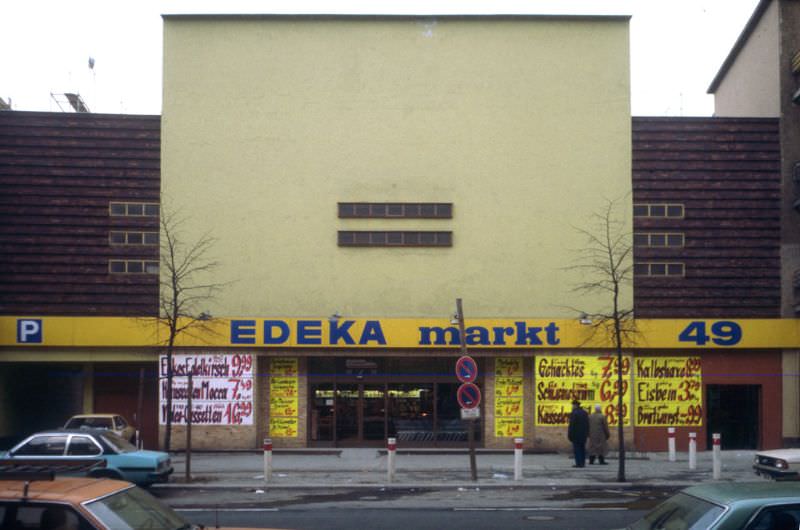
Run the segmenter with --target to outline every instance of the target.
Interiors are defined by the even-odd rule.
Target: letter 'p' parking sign
[[[42,319],[17,319],[17,343],[24,344],[39,344],[43,342]]]

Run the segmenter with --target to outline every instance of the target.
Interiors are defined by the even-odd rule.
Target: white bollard
[[[689,436],[689,469],[692,470],[696,469],[696,433],[690,431]]]
[[[521,481],[523,477],[522,469],[523,449],[523,438],[515,438],[514,441],[515,446],[514,451],[514,481]]]
[[[721,473],[721,435],[718,433],[713,433],[712,436],[713,443],[712,447],[713,451],[713,479],[717,480],[720,479]]]
[[[395,471],[395,466],[396,442],[396,438],[390,437],[387,444],[387,482],[391,483],[394,479]]]
[[[272,478],[272,454],[273,446],[272,442],[270,438],[265,438],[263,443],[264,455],[264,478],[265,482],[270,482]]]
[[[676,451],[675,428],[673,427],[668,427],[667,432],[668,430],[668,442],[669,462],[676,462]]]

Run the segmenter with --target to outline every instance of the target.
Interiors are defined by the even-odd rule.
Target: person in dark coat
[[[585,467],[586,453],[586,442],[589,435],[589,416],[586,410],[582,409],[578,400],[573,400],[572,404],[573,409],[570,415],[568,429],[568,440],[572,443],[573,447],[575,463],[574,467],[580,468]]]

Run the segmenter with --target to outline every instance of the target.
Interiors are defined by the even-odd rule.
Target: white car
[[[125,418],[118,414],[100,414],[86,414],[76,415],[70,418],[63,427],[66,429],[104,429],[113,432],[127,441],[134,442],[136,430]]]
[[[757,475],[764,476],[778,480],[800,480],[800,448],[794,448],[790,449],[781,449],[757,452],[754,458],[753,469]]]

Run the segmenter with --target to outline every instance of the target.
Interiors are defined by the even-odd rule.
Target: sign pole
[[[477,470],[475,448],[475,435],[474,431],[475,423],[475,419],[468,419],[468,440],[470,467],[471,480],[477,481]],[[466,357],[467,351],[465,333],[464,317],[461,297],[456,299],[458,327],[459,325],[459,338],[461,355]]]

